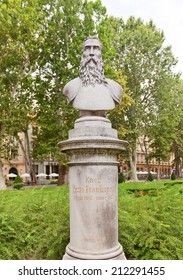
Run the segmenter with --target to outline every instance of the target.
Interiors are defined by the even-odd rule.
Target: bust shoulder
[[[63,89],[63,93],[67,98],[70,103],[75,97],[76,97],[77,93],[78,92],[81,85],[81,81],[79,77],[76,78],[70,81],[65,85]]]
[[[120,85],[120,84],[115,81],[110,79],[106,79],[108,83],[111,93],[112,96],[114,100],[118,103],[122,100],[121,99],[123,91],[121,86]]]

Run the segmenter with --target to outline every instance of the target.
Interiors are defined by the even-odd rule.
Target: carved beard
[[[104,72],[103,67],[104,67],[102,59],[100,60],[94,57],[88,57],[85,59],[86,58],[82,58],[80,65],[80,77],[84,86],[90,85],[94,86],[97,84],[104,84],[106,87],[108,84],[104,76]]]

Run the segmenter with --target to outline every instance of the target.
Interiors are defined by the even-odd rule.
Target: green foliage
[[[180,107],[182,94],[179,88],[180,80],[179,76],[174,74],[173,69],[176,63],[176,59],[174,57],[170,46],[164,48],[164,33],[157,29],[152,20],[146,23],[142,19],[131,17],[125,22],[121,19],[109,17],[110,25],[109,31],[112,35],[111,39],[111,44],[116,48],[115,69],[120,69],[124,74],[125,82],[125,91],[127,88],[129,96],[133,101],[130,106],[126,106],[123,110],[119,111],[116,117],[112,115],[112,119],[113,126],[119,130],[121,135],[129,144],[129,161],[133,171],[131,175],[135,180],[136,160],[136,145],[138,137],[146,136],[149,142],[150,149],[148,149],[148,153],[152,151],[151,156],[157,159],[158,161],[163,160],[168,156],[172,142],[175,137],[175,129],[180,117]]]
[[[182,79],[178,85],[181,94],[182,100],[180,100],[180,106],[182,114],[179,117],[178,124],[176,127],[176,136],[172,144],[172,151],[174,154],[174,163],[176,171],[176,177],[181,177],[182,164],[183,160],[183,120],[183,99],[183,83]]]
[[[68,187],[63,187],[59,188],[36,189],[24,190],[20,192],[8,191],[0,191],[0,198],[1,202],[0,207],[0,259],[26,259],[30,260],[35,259],[62,259],[66,246],[69,241],[69,220]]]
[[[122,171],[119,175],[118,179],[118,183],[124,183],[125,182],[125,178],[123,173]]]
[[[20,182],[18,183],[13,183],[13,188],[20,190],[24,185],[23,181],[22,183]]]
[[[164,185],[169,186],[173,186],[179,184],[177,185],[182,185],[183,183],[183,181],[174,180],[176,181],[172,182],[165,182]]]
[[[119,241],[123,244],[124,250],[128,259],[149,260],[180,260],[183,256],[183,250],[182,246],[183,238],[182,234],[183,228],[183,222],[181,217],[183,209],[182,202],[181,204],[183,187],[178,186],[175,188],[160,189],[155,196],[146,195],[136,196],[135,193],[130,194],[121,187],[119,190]],[[156,185],[155,181],[152,183],[148,183],[151,187]]]
[[[22,179],[18,174],[17,177],[15,177],[14,183],[22,183],[24,181]]]
[[[172,172],[171,176],[171,180],[176,180],[176,177],[175,172]]]
[[[76,1],[50,0],[32,0],[30,1],[13,0],[0,2],[0,70],[0,139],[5,132],[17,138],[19,132],[25,132],[32,120],[30,116],[35,115],[34,120],[40,128],[38,132],[36,143],[33,143],[34,151],[27,149],[25,156],[31,169],[31,161],[32,155],[37,159],[44,158],[50,156],[56,160],[60,159],[59,149],[57,143],[67,137],[68,131],[72,126],[79,113],[66,103],[66,99],[62,94],[63,86],[70,80],[78,76],[81,56],[82,42],[86,37],[97,33],[100,35],[105,51],[105,59],[112,61],[111,57],[114,53],[107,39],[107,27],[106,8],[102,4],[100,0],[92,1],[74,0]],[[2,157],[1,148],[0,146],[0,157]]]
[[[57,184],[58,183],[58,179],[52,179],[50,182],[50,184]]]
[[[153,181],[154,179],[153,174],[150,172],[149,172],[147,180],[149,181]]]
[[[127,183],[119,185],[119,241],[123,246],[127,259],[146,260],[171,260],[169,259],[179,260],[183,259],[183,250],[182,246],[183,240],[183,226],[182,215],[183,207],[182,202],[183,190],[183,186],[178,184],[173,187],[169,186],[164,186],[164,181],[152,182]],[[34,189],[24,190],[20,192],[8,191],[1,191],[0,194],[0,259],[7,259],[11,260],[20,259],[26,259],[30,260],[37,259],[62,259],[66,246],[69,241],[69,190],[67,186],[62,187]],[[142,195],[136,196],[136,192],[128,192],[133,189],[137,191],[146,190],[146,195]],[[157,191],[155,196],[148,194],[148,190]]]
[[[22,188],[24,185],[22,178],[18,175],[16,176],[18,177],[16,177],[12,186],[14,187],[12,188],[18,189],[18,190]]]
[[[35,115],[35,121],[39,127],[38,135],[33,144],[33,151],[27,150],[27,164],[31,166],[31,158],[42,159],[49,156],[63,163],[57,143],[62,140],[66,139],[69,129],[73,127],[74,120],[78,117],[78,112],[69,106],[62,94],[63,86],[70,80],[78,76],[82,45],[83,40],[89,35],[98,34],[103,45],[103,54],[106,77],[117,80],[122,86],[124,91],[121,103],[109,115],[114,127],[118,129],[120,138],[125,137],[129,142],[129,153],[133,153],[138,136],[146,135],[151,141],[152,155],[158,159],[166,157],[175,135],[175,128],[177,128],[177,122],[182,123],[179,115],[181,104],[179,96],[182,91],[179,81],[179,77],[173,74],[172,70],[176,62],[170,47],[163,47],[164,39],[164,34],[156,28],[152,21],[145,23],[139,18],[130,17],[125,24],[124,20],[106,16],[106,9],[100,0],[93,1],[49,0],[40,1],[34,0],[22,2],[21,0],[0,1],[0,54],[0,136],[2,140],[7,134],[17,138],[18,132],[28,132],[28,125],[31,121],[30,115]],[[5,150],[7,155],[10,145],[3,146],[1,139],[0,142],[0,157],[4,158]],[[181,135],[179,135],[176,143],[180,143]],[[182,153],[180,150],[177,161],[181,158]]]

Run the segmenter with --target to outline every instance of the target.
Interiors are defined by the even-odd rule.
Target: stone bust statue
[[[110,79],[105,78],[104,73],[104,66],[102,58],[102,45],[97,36],[90,36],[84,41],[83,46],[82,53],[82,57],[80,65],[80,76],[72,80],[66,84],[63,90],[63,94],[65,95],[72,106],[80,111],[80,116],[90,115],[97,116],[105,116],[105,111],[114,109],[115,103],[119,103],[121,99],[122,93],[122,89],[120,85],[116,82]]]

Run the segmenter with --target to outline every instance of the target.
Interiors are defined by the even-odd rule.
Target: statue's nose
[[[90,56],[94,56],[93,46],[92,48],[91,46],[90,52]]]

